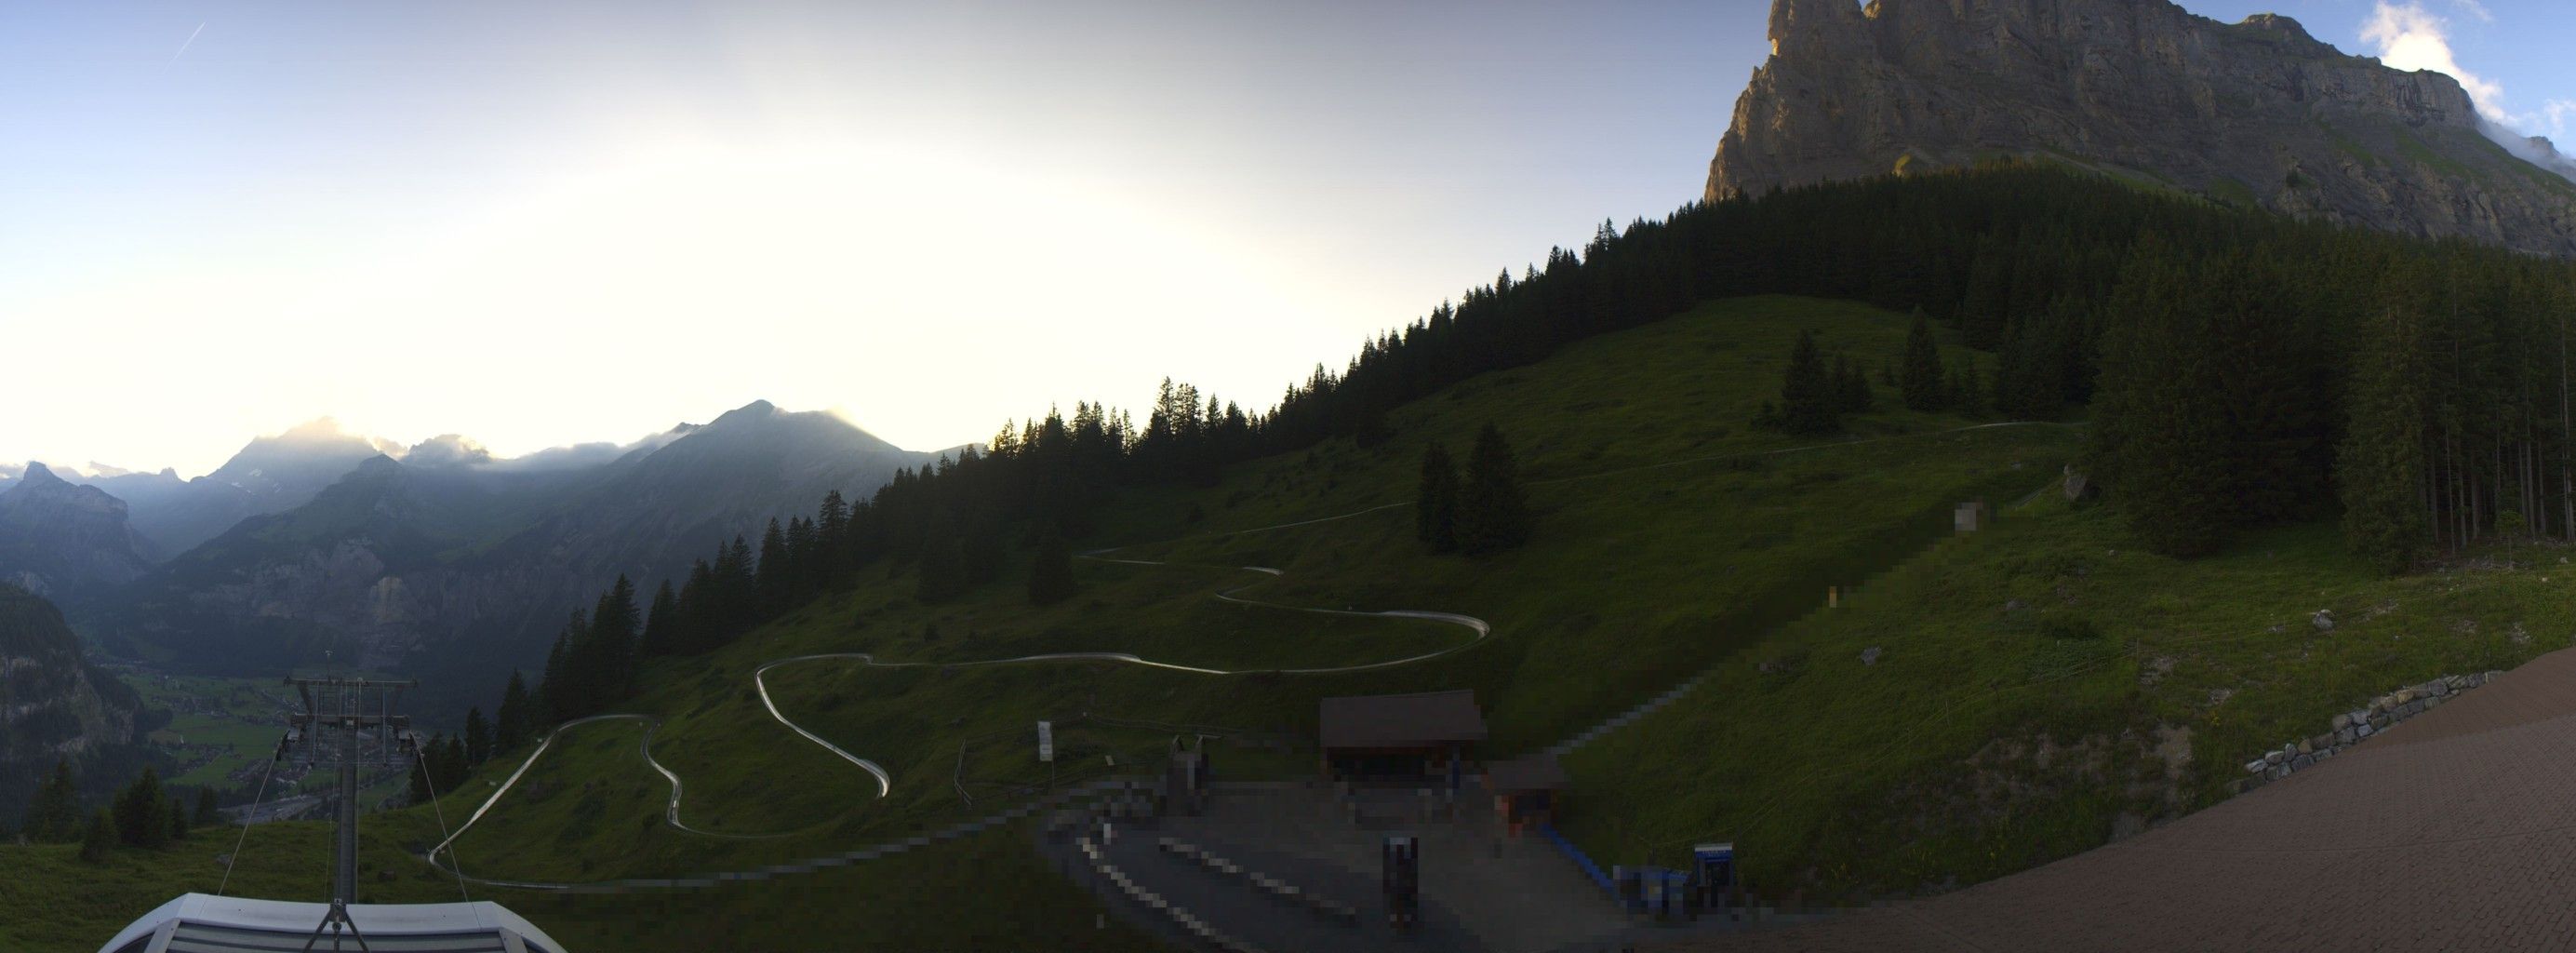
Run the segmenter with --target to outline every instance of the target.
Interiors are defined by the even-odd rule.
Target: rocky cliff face
[[[100,490],[63,481],[41,463],[31,463],[0,497],[0,581],[59,598],[82,598],[133,580],[150,569],[152,548],[127,522],[127,504]]]
[[[1774,53],[1744,89],[1710,170],[1707,199],[1817,182],[1959,166],[2007,156],[2062,162],[2285,213],[2421,236],[2458,236],[2546,255],[2576,256],[2576,184],[2510,153],[2484,134],[2468,95],[2446,74],[2393,71],[2372,58],[2347,56],[2309,36],[2294,20],[2266,13],[2232,25],[2201,18],[2163,0],[1876,0],[1863,9],[1849,0],[1775,0],[1768,27]],[[2516,145],[2546,164],[2556,156],[2543,140]]]
[[[0,777],[23,777],[15,772],[50,763],[57,758],[81,759],[131,743],[142,704],[132,689],[86,661],[74,636],[52,604],[22,589],[0,583]]]

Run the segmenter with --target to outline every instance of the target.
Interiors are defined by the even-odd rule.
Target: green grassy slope
[[[2180,562],[2132,549],[2114,514],[2049,495],[2004,513],[1988,530],[1947,541],[1860,592],[1841,609],[1818,613],[1783,630],[1671,707],[1569,759],[1579,807],[1568,832],[1606,858],[1678,863],[1693,840],[1735,840],[1754,883],[1848,898],[2000,876],[2105,842],[2117,830],[2179,815],[2220,799],[2245,762],[2287,741],[2326,732],[2331,717],[2398,687],[2440,675],[2506,668],[2570,642],[2576,574],[2557,547],[2503,547],[2472,568],[2386,580],[2348,557],[2330,522],[2257,533],[2215,557]],[[2320,633],[2308,617],[2323,608],[2342,621]],[[1884,650],[1875,666],[1860,660],[1870,646]]]
[[[1851,349],[1872,365],[1902,344],[1903,319],[1857,307],[1784,298],[1717,304],[1685,318],[1586,344],[1544,364],[1474,380],[1394,415],[1395,440],[1369,451],[1341,443],[1243,468],[1209,491],[1146,494],[1101,521],[1139,536],[1189,535],[1183,542],[1122,548],[1115,556],[1190,564],[1180,568],[1081,563],[1084,595],[1052,610],[1029,610],[1010,579],[958,605],[918,606],[903,574],[821,601],[708,660],[668,661],[639,707],[668,717],[656,751],[709,806],[690,823],[751,834],[783,830],[870,796],[874,781],[810,744],[743,745],[781,733],[746,687],[758,662],[808,652],[863,651],[902,661],[960,661],[1079,649],[1132,651],[1158,660],[1231,668],[1348,664],[1402,657],[1466,640],[1464,630],[1418,622],[1319,616],[1218,603],[1211,590],[1248,584],[1242,595],[1294,605],[1465,611],[1495,624],[1493,642],[1423,665],[1356,675],[1211,677],[1098,663],[890,671],[829,659],[774,670],[772,694],[801,723],[883,764],[898,777],[891,811],[859,812],[845,835],[965,812],[951,785],[960,740],[1081,712],[1304,733],[1321,695],[1463,686],[1480,689],[1502,751],[1544,746],[1673,684],[1906,551],[1905,541],[1944,531],[1957,500],[2022,494],[2054,473],[2076,439],[2067,428],[2000,428],[1940,435],[1969,421],[1891,411],[1862,420],[1856,431],[1895,439],[1750,459],[1713,459],[1812,445],[1741,425],[1768,392],[1797,327],[1820,327],[1827,349]],[[1541,533],[1524,551],[1485,561],[1420,555],[1404,507],[1283,530],[1227,536],[1222,532],[1353,511],[1409,497],[1423,434],[1460,446],[1488,419],[1504,422],[1521,448]],[[1286,569],[1276,582],[1229,567],[1245,564]],[[1693,461],[1639,472],[1567,479],[1674,460]]]
[[[696,828],[769,838],[705,838],[658,826],[667,786],[635,755],[639,724],[578,726],[459,845],[468,872],[503,879],[659,877],[770,864],[897,838],[1007,806],[1007,782],[1030,779],[1028,723],[1089,713],[1267,731],[1309,732],[1319,696],[1473,686],[1488,708],[1500,754],[1548,745],[1760,642],[1763,634],[1945,534],[1957,501],[2016,499],[2045,482],[2074,451],[2077,431],[2062,425],[1965,429],[1980,422],[1904,411],[1882,386],[1879,411],[1852,419],[1849,436],[1819,441],[1750,430],[1744,423],[1775,390],[1792,339],[1803,327],[1872,370],[1900,352],[1906,318],[1850,304],[1771,297],[1714,302],[1680,318],[1578,344],[1544,363],[1474,378],[1390,415],[1394,439],[1369,449],[1341,441],[1232,469],[1216,488],[1133,490],[1099,516],[1118,557],[1174,561],[1173,567],[1078,562],[1079,597],[1034,610],[1010,577],[946,605],[919,605],[910,573],[872,566],[847,591],[820,599],[707,658],[653,660],[630,710],[656,717],[655,754],[686,781],[684,820]],[[956,947],[968,936],[1093,936],[1093,904],[1056,878],[1005,876],[997,904],[1019,919],[951,915],[937,928],[909,911],[967,909],[963,896],[940,893],[974,871],[1024,872],[1036,859],[1005,832],[784,884],[724,889],[727,908],[788,910],[803,890],[885,890],[885,902],[835,906],[830,923],[849,934]],[[1488,421],[1514,440],[1539,524],[1530,546],[1488,560],[1425,556],[1412,541],[1409,505],[1424,442],[1441,439],[1459,454]],[[1289,605],[1459,611],[1492,621],[1492,640],[1421,665],[1360,674],[1212,676],[1095,662],[948,668],[943,664],[1066,650],[1120,650],[1178,663],[1242,670],[1368,663],[1462,644],[1466,630],[1422,621],[1317,615],[1219,602],[1211,592],[1243,586],[1242,595]],[[638,941],[641,949],[690,949],[691,905],[645,895],[574,897],[482,889],[564,936]],[[779,706],[808,728],[886,766],[896,781],[881,802],[873,778],[774,723],[751,688],[753,670],[783,656],[849,651],[932,666],[886,670],[835,658],[775,667],[766,679]],[[1067,741],[1083,755],[1067,772],[1107,772],[1107,759],[1154,750],[1162,735],[1102,729]],[[1306,772],[1310,756],[1220,748],[1217,767],[1230,778]],[[487,767],[442,803],[448,824],[459,823],[525,753]],[[436,819],[416,808],[379,819],[399,844],[435,841]],[[135,913],[162,899],[134,885],[112,892]],[[1384,506],[1394,507],[1286,529],[1238,532]],[[1233,567],[1283,568],[1275,581]]]

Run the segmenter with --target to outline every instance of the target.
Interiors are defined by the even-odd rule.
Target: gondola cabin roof
[[[189,892],[138,919],[100,949],[100,953],[261,953],[304,950],[329,911],[329,904],[224,897]],[[384,953],[565,953],[564,948],[529,922],[496,903],[485,901],[432,904],[350,904],[346,909],[367,949]],[[359,951],[359,938],[341,933],[336,950]],[[317,951],[336,949],[333,935],[326,931],[310,948]]]

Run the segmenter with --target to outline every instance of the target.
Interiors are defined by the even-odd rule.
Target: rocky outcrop
[[[62,598],[82,598],[134,580],[150,570],[152,547],[127,523],[127,504],[99,489],[65,482],[41,463],[29,463],[22,477],[0,494],[0,580],[34,592]]]
[[[1776,0],[1768,25],[1773,53],[1742,92],[1712,164],[1705,195],[1710,200],[1827,180],[1919,172],[2014,156],[2098,169],[2149,187],[2169,187],[2300,216],[2421,236],[2457,236],[2541,254],[2576,255],[2576,183],[2518,157],[2487,136],[2466,92],[2446,74],[2397,71],[2315,40],[2290,18],[2266,14],[2229,25],[2193,15],[2164,0],[1876,0],[1863,9],[1849,0]],[[2544,164],[2564,164],[2544,142],[2515,143]]]
[[[63,758],[81,760],[107,749],[131,744],[142,705],[133,690],[85,660],[79,643],[52,604],[22,589],[0,584],[0,777],[33,777],[15,772]]]

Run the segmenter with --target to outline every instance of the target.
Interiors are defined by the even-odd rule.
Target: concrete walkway
[[[1901,903],[1810,926],[1673,944],[1669,949],[1846,951],[2325,950],[2576,950],[2576,649],[2549,654],[2305,771],[2145,834],[2040,868],[1935,898]]]
[[[1542,839],[1502,837],[1488,798],[1468,797],[1458,819],[1424,818],[1394,809],[1408,792],[1384,792],[1372,821],[1355,825],[1327,788],[1290,783],[1222,788],[1201,816],[1166,816],[1153,824],[1120,831],[1111,853],[1122,869],[1225,933],[1269,950],[1480,950],[1512,953],[1544,951],[1616,937],[1630,925],[1607,897]],[[1155,839],[1174,836],[1244,865],[1346,903],[1360,911],[1356,927],[1333,923],[1156,850]],[[1385,904],[1378,885],[1380,843],[1397,831],[1421,837],[1421,888],[1424,928],[1400,938],[1385,926]],[[1048,848],[1070,872],[1074,866],[1060,845]],[[1152,929],[1150,913],[1120,910]]]

